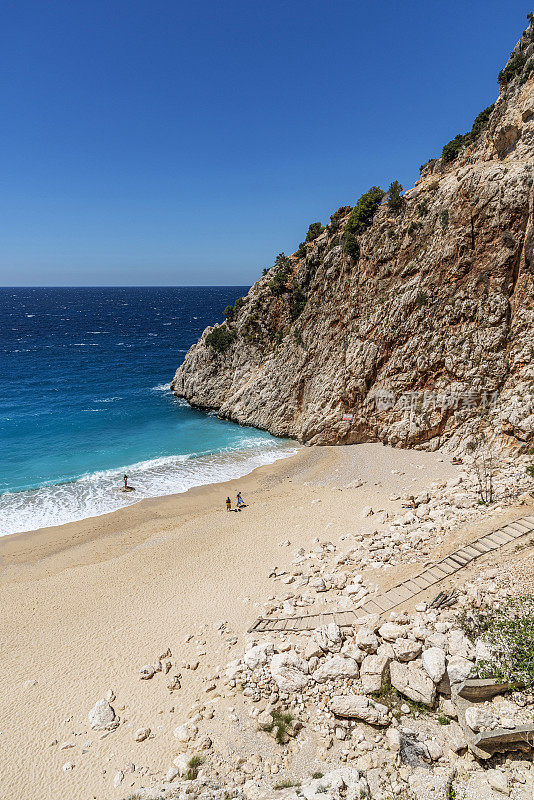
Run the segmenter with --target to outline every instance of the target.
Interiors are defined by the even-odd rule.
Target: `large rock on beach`
[[[423,703],[432,707],[436,694],[436,688],[434,682],[421,668],[418,664],[411,662],[404,664],[395,661],[390,664],[390,676],[392,686],[408,698],[415,702]]]
[[[388,725],[390,721],[388,707],[362,695],[339,695],[333,697],[330,703],[330,709],[332,713],[338,716],[361,720],[372,725],[383,726]]]
[[[326,680],[339,678],[343,677],[348,678],[357,678],[359,671],[358,663],[353,659],[340,654],[336,654],[331,657],[326,659],[313,673],[314,680],[319,683],[325,682]]]
[[[270,665],[270,670],[272,678],[280,689],[285,692],[301,691],[309,683],[309,668],[307,662],[300,658],[294,650],[290,650],[286,652],[274,655],[271,660]]]

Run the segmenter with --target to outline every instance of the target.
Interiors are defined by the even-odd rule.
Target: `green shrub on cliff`
[[[491,114],[494,109],[493,103],[478,114],[473,123],[471,130],[465,134],[459,134],[444,146],[442,152],[442,158],[444,163],[449,163],[455,159],[462,148],[475,142],[478,137],[487,125]]]
[[[324,230],[324,228],[320,222],[314,222],[309,225],[308,231],[305,240],[306,243],[314,241]]]
[[[359,242],[357,236],[363,233],[371,224],[374,216],[385,194],[385,193],[379,186],[373,186],[366,193],[362,194],[351,213],[345,227],[345,251],[353,260],[358,260],[360,252]]]
[[[444,163],[449,163],[455,159],[464,145],[464,141],[465,137],[463,134],[458,134],[449,142],[443,147],[442,152],[442,158]]]
[[[505,67],[499,72],[498,79],[499,83],[505,85],[509,83],[522,72],[527,60],[523,51],[518,51],[509,61]]]
[[[390,185],[388,191],[388,200],[387,200],[389,209],[395,212],[399,212],[403,207],[405,202],[403,196],[402,197],[403,187],[399,181],[395,180]]]
[[[298,285],[294,281],[293,283],[291,299],[291,307],[290,312],[293,320],[297,319],[303,311],[307,301],[306,295]]]
[[[275,296],[279,296],[288,291],[287,283],[290,275],[292,264],[291,259],[285,256],[283,252],[277,256],[275,263],[276,271],[273,277],[269,282],[269,286],[272,292]]]
[[[494,109],[494,104],[492,104],[486,108],[478,114],[473,123],[472,128],[470,132],[470,138],[473,142],[485,128],[489,120],[490,116]]]
[[[234,307],[232,305],[228,305],[223,311],[224,315],[229,322],[230,322],[234,319],[235,313]]]
[[[205,337],[205,345],[211,348],[218,352],[225,352],[232,344],[236,336],[234,332],[230,330],[225,326],[220,326],[215,328]]]
[[[337,230],[339,227],[341,219],[345,216],[352,210],[350,206],[342,206],[335,212],[330,217],[330,225],[333,230]]]

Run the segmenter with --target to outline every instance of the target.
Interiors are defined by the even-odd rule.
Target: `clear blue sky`
[[[368,0],[99,0],[4,0],[0,16],[2,101],[0,136],[0,284],[7,285],[250,284],[280,251],[293,252],[313,220],[325,221],[340,205],[353,203],[369,186],[399,179],[407,189],[417,179],[419,164],[440,153],[443,143],[469,128],[475,115],[497,97],[497,74],[526,25],[531,5],[513,0],[414,0],[373,2]]]

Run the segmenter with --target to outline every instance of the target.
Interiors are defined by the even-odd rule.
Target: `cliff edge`
[[[534,432],[533,372],[534,340],[534,25],[532,20],[499,76],[500,88],[498,100],[476,118],[471,132],[458,136],[444,147],[442,156],[421,167],[421,179],[404,196],[394,184],[386,195],[375,186],[352,207],[340,207],[325,228],[312,224],[306,240],[290,258],[280,254],[276,262],[227,313],[226,322],[206,330],[185,357],[172,382],[172,391],[196,407],[218,410],[219,416],[312,444],[338,444],[380,440],[391,445],[460,451],[478,441],[481,434],[510,449],[525,449]]]

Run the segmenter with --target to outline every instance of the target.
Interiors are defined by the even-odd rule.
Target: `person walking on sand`
[[[226,505],[227,511],[231,511],[231,502],[230,497],[227,497],[226,501]]]
[[[237,508],[240,510],[245,507],[246,507],[246,505],[244,501],[240,492],[238,492],[237,495]]]

